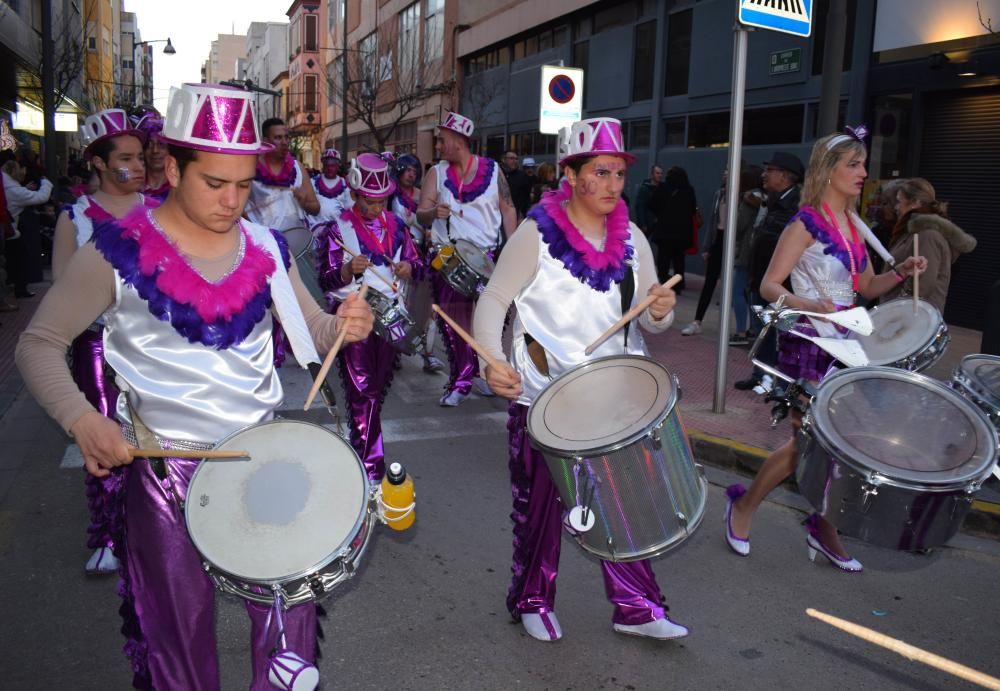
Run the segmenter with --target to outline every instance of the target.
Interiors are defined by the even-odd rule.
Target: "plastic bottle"
[[[407,507],[414,503],[415,495],[413,480],[406,474],[405,469],[401,463],[393,462],[389,466],[385,475],[381,482],[382,501],[385,507],[384,513],[387,525],[394,530],[401,531],[408,529],[413,523],[415,519],[415,508],[411,509],[408,514],[403,515]]]
[[[432,267],[436,270],[442,270],[445,265],[450,261],[454,251],[454,247],[451,245],[446,245],[441,247],[438,253],[431,262]]]

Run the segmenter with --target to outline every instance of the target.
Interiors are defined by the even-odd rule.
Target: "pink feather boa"
[[[558,189],[545,193],[539,203],[547,214],[564,234],[566,240],[587,267],[596,270],[620,266],[625,258],[627,241],[630,237],[628,209],[623,200],[619,200],[615,208],[606,218],[606,237],[604,250],[599,250],[580,233],[566,213],[565,205],[572,196],[572,189],[565,180]]]

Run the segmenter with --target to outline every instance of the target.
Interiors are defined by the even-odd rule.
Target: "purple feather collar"
[[[565,184],[558,189],[546,192],[539,203],[528,212],[528,217],[535,221],[551,256],[561,262],[572,275],[595,290],[606,293],[611,287],[611,282],[620,283],[631,266],[634,249],[628,242],[630,238],[628,211],[622,200],[607,217],[605,249],[597,250],[577,229],[567,215],[565,205],[572,195],[569,185]]]
[[[494,160],[484,157],[478,157],[476,174],[469,183],[461,186],[461,181],[455,171],[455,166],[449,164],[446,169],[446,176],[444,184],[455,198],[461,203],[469,203],[476,199],[488,189],[493,177],[496,165]]]
[[[215,283],[209,282],[194,270],[172,242],[155,224],[148,210],[139,206],[121,220],[108,220],[96,226],[93,235],[97,249],[115,269],[124,283],[134,288],[147,303],[151,313],[162,321],[169,321],[175,330],[189,341],[223,350],[241,343],[264,317],[271,304],[270,279],[277,267],[270,253],[253,242],[249,233],[242,228],[244,246],[243,259],[226,277]],[[272,231],[285,261],[287,248],[284,238]]]
[[[803,206],[790,221],[800,220],[813,238],[824,245],[824,254],[832,256],[842,263],[847,270],[851,271],[851,254],[848,250],[848,240],[821,213],[811,206]],[[868,258],[863,238],[859,238],[859,244],[851,244],[851,251],[855,257],[861,257],[857,270],[858,274],[863,273],[867,266]]]
[[[327,186],[324,176],[321,174],[314,178],[317,193],[326,198],[336,198],[346,189],[346,183],[343,177],[338,176],[337,180],[333,186]]]

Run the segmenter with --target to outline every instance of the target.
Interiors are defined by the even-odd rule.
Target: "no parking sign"
[[[539,131],[548,134],[557,134],[562,127],[566,127],[582,118],[583,85],[584,71],[580,69],[546,65],[541,68],[541,87]]]

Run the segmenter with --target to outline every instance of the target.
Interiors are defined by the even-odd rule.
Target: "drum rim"
[[[248,430],[278,424],[294,424],[317,428],[339,441],[351,454],[358,464],[363,482],[362,509],[348,535],[330,554],[311,566],[278,579],[256,579],[232,572],[216,564],[200,547],[191,528],[191,513],[188,508],[192,503],[187,500],[192,488],[196,486],[196,481],[207,462],[203,460],[199,463],[189,482],[184,504],[185,525],[188,536],[205,565],[211,569],[244,583],[255,585],[284,585],[316,573],[340,557],[355,539],[368,514],[371,512],[370,505],[371,480],[369,479],[362,463],[351,445],[339,435],[321,425],[301,420],[282,418],[276,418],[249,425],[231,433],[216,443],[213,449],[217,449],[229,440]]]
[[[314,235],[311,227],[304,225],[298,225],[278,230],[283,238],[291,231],[304,230],[308,236],[308,240],[303,248],[297,253],[293,252],[290,243],[288,245],[290,253],[293,259],[297,260],[304,257],[310,253],[312,249],[313,239]]]
[[[975,359],[979,359],[991,361],[1000,367],[1000,356],[981,353],[977,353],[964,356],[957,367],[951,380],[958,383],[971,392],[977,394],[983,402],[996,408],[1000,408],[1000,397],[992,392],[985,390],[979,385],[979,381],[973,378],[972,373],[965,365]]]
[[[483,277],[469,262],[466,258],[462,256],[461,248],[459,246],[459,242],[468,245],[483,256],[487,263],[487,267],[490,268],[491,272],[495,270],[495,263],[493,259],[489,257],[487,251],[481,248],[474,243],[464,238],[459,238],[454,241],[455,250],[460,260],[464,263],[475,273],[482,278]],[[488,279],[489,275],[484,277]]]
[[[813,439],[828,453],[836,458],[839,463],[850,466],[863,474],[879,476],[881,482],[910,488],[919,487],[925,490],[948,490],[983,481],[989,475],[996,462],[998,448],[998,439],[996,429],[983,411],[970,400],[942,382],[921,374],[893,367],[871,365],[840,370],[826,377],[820,384],[816,394],[811,400],[808,415],[812,421],[800,431]],[[903,469],[895,469],[854,449],[853,454],[845,453],[838,438],[820,428],[822,422],[829,422],[825,409],[817,404],[828,399],[836,389],[827,385],[832,382],[862,378],[865,373],[873,373],[899,380],[911,380],[941,394],[967,413],[973,426],[980,425],[977,437],[980,441],[985,438],[992,447],[992,454],[981,453],[982,461],[977,470],[967,470],[960,476],[945,482],[910,480]],[[875,463],[867,466],[856,459],[860,456]],[[973,459],[970,458],[955,470],[960,470]]]
[[[663,364],[649,356],[624,354],[605,356],[588,360],[569,369],[547,384],[529,404],[526,422],[527,431],[532,445],[541,452],[552,454],[561,458],[588,457],[614,452],[632,444],[645,437],[662,424],[665,419],[675,410],[680,397],[679,381]],[[606,362],[612,360],[644,360],[662,369],[671,383],[672,389],[663,413],[659,415],[645,428],[637,431],[618,441],[602,446],[590,448],[569,450],[552,447],[538,441],[532,433],[532,411],[548,390],[566,377],[580,370]]]
[[[921,343],[919,347],[911,353],[894,359],[877,362],[873,361],[870,354],[866,350],[871,366],[891,366],[895,363],[903,363],[908,359],[917,357],[922,354],[933,344],[941,338],[943,334],[949,334],[948,326],[939,310],[928,301],[917,298],[922,308],[928,308],[929,312],[936,317],[937,325],[928,338]],[[880,311],[887,312],[898,308],[888,306],[898,304],[908,304],[912,305],[913,301],[912,297],[898,297],[869,309],[872,319]],[[944,354],[942,348],[940,354],[927,363],[923,363],[919,369],[925,369],[933,364]],[[871,336],[858,335],[858,339],[863,348],[868,342]]]

